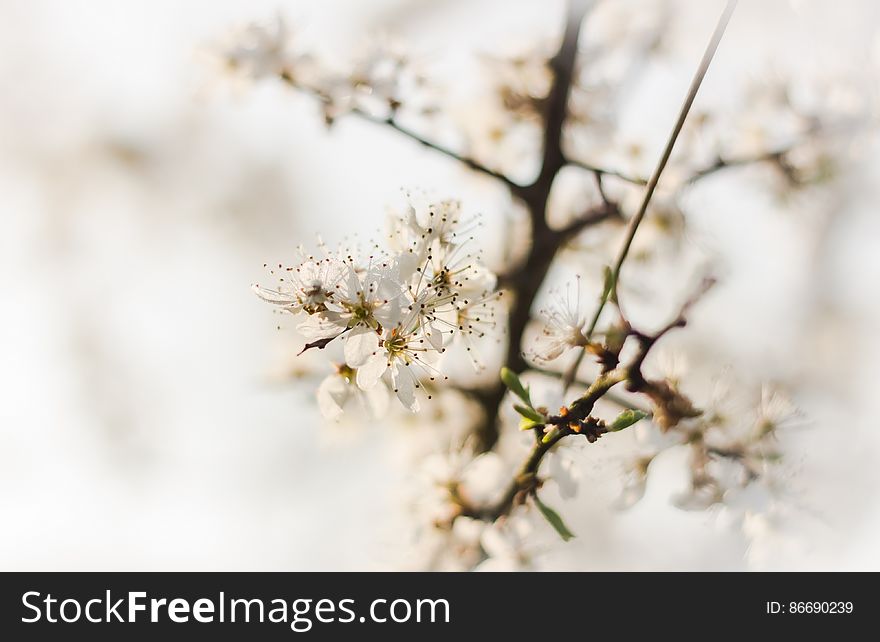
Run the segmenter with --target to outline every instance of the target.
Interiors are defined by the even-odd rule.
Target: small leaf
[[[620,414],[607,428],[609,432],[614,432],[622,430],[636,423],[647,416],[647,413],[640,410],[632,409],[627,409]]]
[[[520,421],[519,428],[522,431],[530,430],[535,428],[539,428],[543,426],[543,423],[537,423],[523,416]]]
[[[552,438],[556,435],[558,429],[554,425],[544,435],[541,441],[545,444],[549,443]]]
[[[611,267],[607,265],[603,267],[603,290],[601,296],[601,300],[606,301],[611,293],[614,285],[614,276]]]
[[[532,403],[530,398],[529,391],[522,384],[517,374],[508,368],[506,367],[502,367],[500,374],[501,379],[507,388],[522,400],[527,406],[532,407]]]
[[[560,516],[556,511],[545,504],[535,494],[534,499],[535,503],[543,516],[556,531],[565,542],[575,537],[574,533],[571,532],[565,524]]]
[[[540,413],[530,407],[525,407],[514,403],[514,409],[523,417],[537,424],[546,424],[546,418]]]

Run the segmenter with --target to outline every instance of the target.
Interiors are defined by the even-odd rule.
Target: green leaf
[[[534,500],[541,513],[548,522],[556,531],[565,542],[575,537],[565,524],[560,516],[556,511],[545,504],[535,494]]]
[[[603,290],[601,296],[601,301],[607,301],[610,294],[614,286],[614,276],[611,267],[607,265],[603,267],[603,279],[604,277]]]
[[[545,424],[547,420],[545,416],[530,407],[526,407],[518,404],[514,404],[514,409],[523,417],[537,424]]]
[[[500,374],[501,379],[507,388],[522,400],[527,406],[532,407],[529,391],[522,384],[517,374],[508,368],[506,367],[502,367]]]
[[[636,423],[647,416],[647,413],[640,410],[632,409],[627,409],[620,414],[607,428],[609,432],[614,432],[622,430]]]

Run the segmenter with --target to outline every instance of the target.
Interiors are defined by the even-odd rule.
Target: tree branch
[[[686,184],[693,184],[698,182],[704,178],[726,169],[739,167],[766,162],[780,162],[784,157],[794,146],[793,145],[782,149],[767,151],[752,155],[746,156],[727,158],[719,157],[713,162],[697,170],[688,177]]]
[[[539,484],[537,473],[543,457],[553,446],[566,436],[578,433],[575,429],[588,419],[596,402],[615,385],[627,380],[629,389],[634,392],[644,392],[657,406],[662,413],[658,420],[668,428],[681,418],[700,414],[687,399],[669,388],[648,381],[641,375],[641,365],[656,341],[672,329],[684,325],[684,315],[700,294],[687,300],[676,319],[653,335],[630,331],[637,338],[639,347],[628,366],[621,366],[599,375],[582,396],[574,401],[561,415],[548,417],[548,424],[555,427],[543,438],[538,440],[497,506],[485,510],[472,512],[471,516],[491,521],[509,513],[516,503],[535,491]],[[612,270],[610,287],[606,288],[588,329],[587,339],[594,331],[607,300],[616,298],[617,281],[637,230],[642,220],[704,77],[736,5],[736,0],[728,0],[696,72],[660,159],[649,181],[639,210],[629,223],[625,237]],[[564,161],[560,148],[545,150],[543,167],[535,186],[543,179],[551,182]],[[561,49],[554,59],[554,68],[558,74],[566,69],[564,62],[573,40],[575,49],[582,15],[574,27],[569,21]],[[551,121],[553,110],[549,108],[545,142],[559,142],[564,118],[558,122]],[[508,367],[519,373],[526,366],[517,346],[516,358],[512,359],[509,349]],[[511,331],[511,343],[515,337],[519,340],[528,318],[531,299],[517,336]],[[567,100],[568,87],[562,92],[556,86],[561,77],[557,75],[552,92],[564,93]],[[574,377],[566,373],[563,381],[568,382]],[[575,374],[583,352],[573,368]],[[499,404],[505,395],[502,386]],[[548,262],[540,279],[545,275]],[[552,174],[546,169],[553,168]]]
[[[516,373],[522,372],[527,366],[522,354],[522,338],[531,316],[531,308],[555,256],[569,235],[549,229],[546,220],[546,205],[555,176],[564,164],[562,149],[562,132],[567,113],[568,98],[573,76],[581,27],[589,3],[584,0],[572,0],[567,15],[563,38],[559,50],[550,62],[554,77],[545,103],[542,163],[537,177],[531,184],[522,188],[521,197],[528,210],[532,227],[532,243],[526,259],[505,278],[506,282],[516,284],[508,314],[508,343],[505,365]],[[479,451],[489,451],[498,440],[498,417],[506,390],[499,380],[492,386],[476,394],[484,416],[476,434]],[[590,223],[587,215],[579,229]],[[609,213],[600,216],[603,220]]]
[[[489,168],[470,157],[461,154],[427,139],[410,129],[403,126],[393,117],[379,117],[359,109],[354,109],[350,113],[363,119],[376,124],[388,126],[395,131],[427,148],[437,152],[461,163],[472,170],[495,179],[507,186],[514,195],[520,196],[524,188],[502,173]]]
[[[377,125],[387,126],[398,133],[423,146],[459,162],[474,171],[490,177],[504,184],[516,195],[521,195],[523,187],[502,173],[491,169],[474,159],[430,140],[410,129],[400,124],[393,115],[387,116],[379,116],[368,112],[360,108],[354,107],[346,113]],[[329,98],[321,92],[310,87],[298,84],[293,76],[286,72],[280,73],[280,79],[292,88],[310,95],[325,104],[329,102]]]
[[[553,81],[545,103],[543,149],[540,172],[531,186],[545,200],[556,174],[567,163],[562,148],[563,127],[568,113],[568,103],[578,50],[578,44],[582,23],[589,4],[586,0],[570,0],[561,47],[549,62],[553,73]]]
[[[627,257],[636,233],[646,213],[660,178],[665,168],[704,77],[713,58],[736,4],[736,0],[729,0],[720,18],[695,74],[659,161],[647,184],[644,196],[638,211],[630,220],[626,232],[625,237],[612,268],[610,287],[604,292],[590,323],[587,333],[588,340],[595,330],[607,300],[615,298],[621,269]]]
[[[612,176],[636,185],[647,185],[647,180],[643,178],[627,174],[621,171],[603,168],[587,163],[583,161],[566,157],[564,161],[565,165],[576,167],[595,173],[601,176]]]

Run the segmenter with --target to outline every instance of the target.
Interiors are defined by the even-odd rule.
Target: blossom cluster
[[[419,409],[419,390],[430,400],[433,382],[444,379],[440,369],[442,356],[452,344],[462,344],[476,367],[480,367],[470,341],[485,335],[494,324],[495,276],[481,263],[479,252],[472,249],[475,220],[462,220],[458,201],[418,203],[411,200],[403,213],[393,218],[387,249],[374,244],[366,254],[346,246],[334,251],[322,245],[320,257],[300,249],[299,263],[270,270],[279,279],[275,287],[252,286],[258,297],[302,319],[296,328],[308,341],[304,349],[323,349],[332,342],[342,343],[344,361],[319,385],[319,404],[325,417],[338,418],[349,400],[357,398],[372,416],[383,412],[389,387],[405,408],[415,412]]]
[[[226,71],[246,82],[276,78],[320,99],[326,123],[330,124],[346,113],[360,111],[384,117],[392,116],[402,106],[404,94],[413,94],[413,89],[421,86],[423,79],[416,67],[402,51],[398,44],[386,38],[372,39],[363,55],[346,68],[338,69],[305,48],[303,39],[279,17],[270,21],[249,23],[231,31],[227,38],[212,47],[212,55]]]
[[[523,203],[534,220],[546,220],[551,232],[524,234],[522,256],[503,268],[513,303],[498,331],[507,332],[515,372],[475,387],[442,385],[449,358],[458,345],[480,370],[473,339],[495,332],[496,279],[473,248],[474,219],[463,219],[456,201],[423,202],[410,198],[405,210],[394,216],[383,244],[301,252],[296,264],[271,268],[277,284],[253,287],[258,296],[296,318],[310,356],[327,355],[333,370],[317,387],[318,407],[327,418],[338,419],[353,402],[373,418],[385,414],[394,395],[408,411],[419,411],[421,398],[441,397],[415,419],[401,412],[397,423],[429,424],[433,430],[408,431],[407,447],[418,452],[407,517],[419,524],[416,543],[421,566],[432,568],[528,568],[540,552],[541,516],[566,541],[574,536],[542,499],[548,485],[563,501],[574,496],[582,471],[575,449],[634,424],[635,452],[627,464],[619,508],[641,501],[657,461],[669,450],[687,454],[688,489],[673,500],[680,509],[736,512],[744,532],[774,513],[780,457],[778,433],[798,420],[798,413],[781,393],[765,387],[759,399],[702,398],[670,372],[655,377],[642,370],[649,349],[668,330],[683,326],[685,317],[653,336],[631,326],[617,300],[620,293],[630,313],[650,291],[666,289],[670,276],[657,258],[704,260],[697,245],[685,243],[690,224],[685,190],[706,177],[729,168],[765,163],[781,171],[789,188],[822,182],[829,174],[829,151],[819,139],[822,110],[789,101],[788,92],[762,92],[734,110],[734,124],[712,111],[691,116],[635,241],[621,223],[640,207],[652,158],[642,140],[631,140],[618,126],[616,114],[627,84],[646,68],[643,58],[663,45],[665,17],[633,12],[617,3],[600,4],[582,48],[567,73],[570,97],[561,140],[548,140],[546,112],[559,65],[552,51],[541,45],[512,58],[488,56],[484,90],[454,110],[455,95],[433,98],[409,58],[393,47],[379,47],[340,71],[313,57],[281,22],[245,27],[220,53],[227,67],[250,80],[275,79],[319,100],[328,125],[347,112],[397,132],[500,181],[521,197],[520,183],[545,194]],[[540,251],[555,268],[568,261],[579,275],[598,277],[584,291],[601,293],[598,307],[582,305],[581,277],[561,288],[527,289],[527,271]],[[465,142],[466,157],[419,133],[418,116],[445,117]],[[540,149],[557,142],[566,165],[544,186]],[[598,399],[572,401],[573,387],[590,388],[601,380],[611,382]],[[622,285],[610,267],[625,240],[630,259]],[[591,222],[590,213],[600,205],[619,214]],[[760,126],[752,136],[743,136],[743,114]],[[527,476],[516,472],[536,452],[537,462]],[[516,421],[521,431],[499,430]],[[562,212],[566,225],[553,222]]]

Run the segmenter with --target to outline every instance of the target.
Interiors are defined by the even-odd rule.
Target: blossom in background
[[[555,360],[571,348],[583,348],[589,343],[585,333],[586,329],[586,320],[581,310],[580,299],[580,279],[577,278],[573,294],[571,283],[567,284],[564,293],[557,291],[551,292],[551,303],[539,311],[545,324],[530,354],[537,362],[542,363]]]
[[[389,400],[388,388],[383,385],[376,385],[367,390],[362,390],[356,383],[356,371],[344,364],[336,367],[336,371],[325,378],[319,385],[316,395],[319,409],[326,418],[336,421],[341,418],[346,407],[350,403],[354,402],[372,419],[380,417],[387,411]]]
[[[569,454],[560,448],[558,448],[548,457],[548,471],[551,479],[555,482],[558,487],[560,496],[564,499],[573,499],[577,494],[581,473],[576,462]]]
[[[497,523],[485,528],[481,535],[480,544],[486,556],[485,560],[475,567],[474,571],[487,572],[516,571],[531,569],[533,554],[530,549],[534,548],[532,541],[535,530],[531,520],[524,516],[518,516],[501,523]]]
[[[250,80],[258,80],[269,77],[304,78],[310,74],[313,63],[311,56],[299,50],[285,21],[280,16],[271,21],[250,23],[233,30],[225,41],[217,46],[217,54],[224,66],[238,76]]]
[[[674,430],[664,432],[655,424],[651,422],[641,422],[634,427],[633,432],[636,444],[636,453],[630,457],[624,465],[624,472],[623,485],[619,496],[614,505],[617,509],[624,510],[632,507],[642,499],[646,492],[650,465],[659,454],[669,449],[682,445],[686,440],[686,436],[682,431]]]

